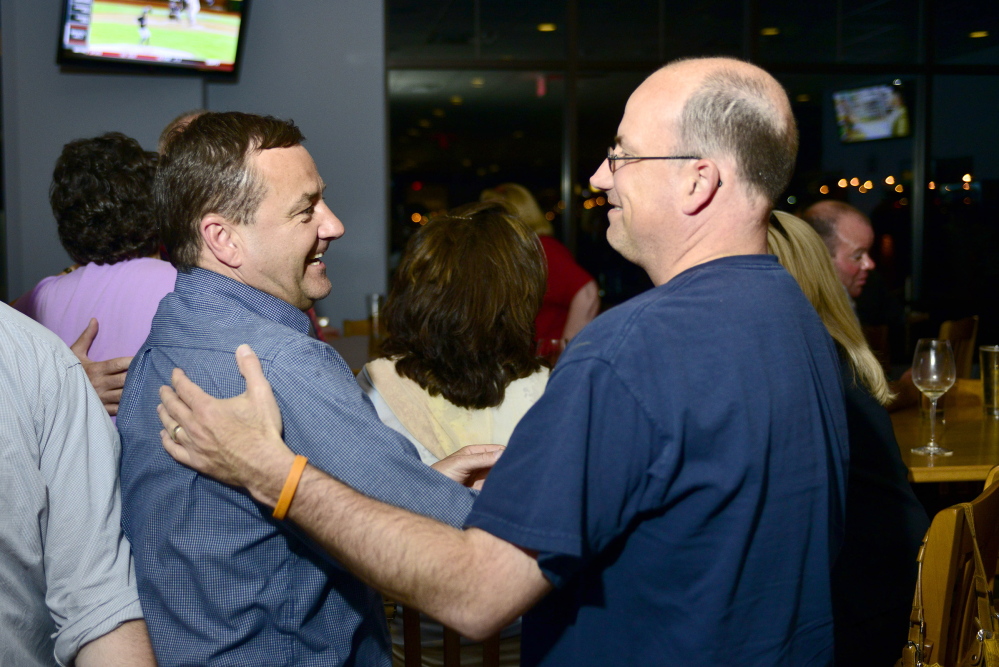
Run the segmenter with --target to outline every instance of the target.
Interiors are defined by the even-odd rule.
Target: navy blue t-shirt
[[[796,283],[771,255],[725,257],[696,267],[597,318],[574,341],[559,362],[540,401],[523,418],[466,522],[539,554],[539,565],[556,589],[524,617],[523,665],[784,665],[796,667],[831,664],[833,636],[829,567],[841,541],[848,446],[838,358],[831,339]]]

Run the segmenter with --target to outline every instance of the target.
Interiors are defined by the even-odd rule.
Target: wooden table
[[[912,482],[984,481],[989,470],[999,464],[999,419],[985,418],[982,407],[981,384],[979,380],[959,380],[942,400],[944,404],[944,422],[937,421],[937,434],[940,446],[954,451],[953,455],[932,457],[914,454],[909,450],[927,443],[929,438],[929,417],[921,415],[918,407],[909,408],[890,414],[903,460],[909,469]]]

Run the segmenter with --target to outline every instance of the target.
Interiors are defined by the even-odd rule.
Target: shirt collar
[[[176,287],[177,291],[189,294],[199,294],[206,297],[215,296],[236,301],[249,310],[265,318],[289,327],[306,335],[311,335],[311,321],[305,313],[289,303],[255,288],[210,270],[198,267],[194,267],[188,271],[178,271]]]

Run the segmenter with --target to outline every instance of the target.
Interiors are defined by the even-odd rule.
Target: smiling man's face
[[[624,257],[650,271],[661,254],[663,240],[668,239],[677,223],[677,194],[679,169],[690,160],[640,160],[632,162],[620,161],[612,173],[610,161],[606,159],[590,179],[592,186],[604,190],[612,207],[608,213],[607,239],[610,245]],[[659,71],[644,82],[629,98],[612,151],[618,156],[668,156],[676,145],[675,127],[685,100],[697,79],[681,67]]]
[[[343,225],[323,201],[324,184],[308,151],[302,145],[293,147],[268,149],[251,156],[248,166],[265,187],[265,195],[251,224],[237,226],[236,231],[243,240],[244,259],[239,271],[243,280],[249,285],[305,310],[330,293],[331,285],[321,258],[331,242],[344,234]]]

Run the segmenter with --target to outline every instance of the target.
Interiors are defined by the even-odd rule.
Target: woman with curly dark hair
[[[55,165],[49,198],[57,224],[60,241],[75,264],[59,275],[47,277],[12,305],[53,331],[69,346],[86,338],[93,346],[81,352],[93,362],[133,356],[145,339],[160,299],[173,289],[177,272],[169,263],[159,259],[159,240],[152,196],[152,185],[157,155],[143,150],[136,140],[113,131],[95,138],[75,140],[65,145]],[[117,402],[101,396],[110,413],[115,415]],[[91,320],[95,318],[100,323],[99,333]],[[128,359],[120,359],[126,368]]]
[[[358,379],[374,402],[383,421],[410,438],[426,463],[432,463],[470,444],[505,444],[516,423],[543,392],[549,371],[535,355],[534,320],[544,295],[546,271],[541,247],[533,231],[494,202],[462,206],[429,221],[411,239],[393,281],[383,314],[388,334],[381,347],[381,358],[367,364]]]

